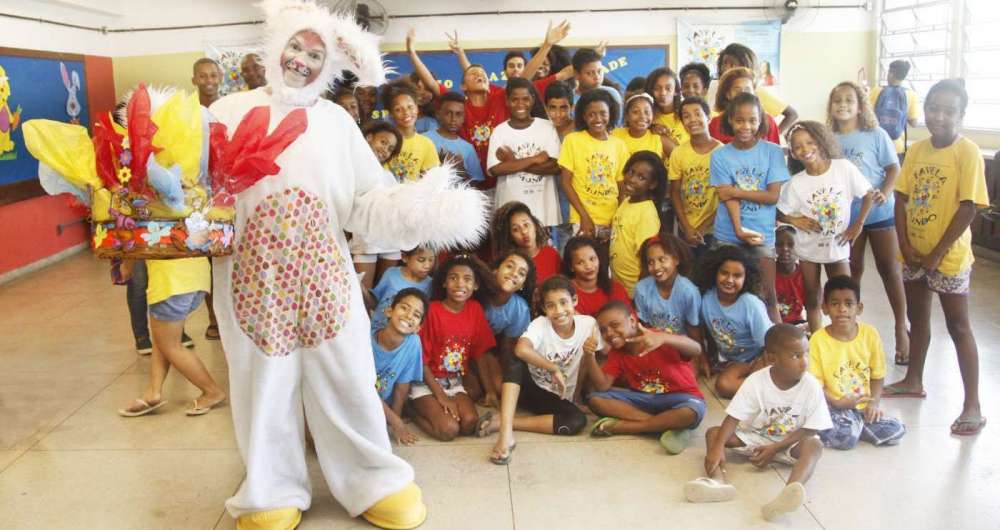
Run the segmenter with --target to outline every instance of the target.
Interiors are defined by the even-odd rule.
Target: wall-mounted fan
[[[379,35],[383,35],[388,28],[389,19],[385,7],[375,0],[346,0],[334,1],[330,0],[323,3],[328,5],[333,12],[346,13],[352,14],[359,25],[370,32]]]

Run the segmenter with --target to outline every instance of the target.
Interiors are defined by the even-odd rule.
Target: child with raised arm
[[[803,166],[782,188],[777,206],[779,219],[796,227],[795,251],[800,261],[806,297],[806,311],[810,332],[815,332],[822,326],[821,303],[821,270],[825,269],[828,278],[850,273],[849,260],[851,243],[860,233],[875,196],[881,196],[864,177],[854,164],[843,158],[836,140],[825,125],[814,121],[801,121],[792,126],[788,136],[792,158]],[[856,199],[862,199],[861,210],[855,218],[851,218],[851,204]]]
[[[956,349],[965,393],[962,412],[950,427],[954,435],[976,435],[985,427],[986,419],[981,413],[978,386],[978,350],[969,319],[968,298],[973,260],[970,227],[978,209],[989,206],[983,157],[977,146],[958,132],[968,104],[968,96],[962,80],[949,80],[937,82],[926,95],[924,110],[930,138],[916,143],[908,150],[896,187],[895,219],[903,262],[903,277],[911,326],[910,363],[904,379],[886,387],[884,397],[926,397],[923,385],[923,372],[930,341],[930,316],[933,293],[938,293],[948,330]]]
[[[409,445],[419,440],[406,426],[401,417],[403,407],[409,395],[411,383],[423,382],[422,349],[418,333],[424,320],[429,302],[426,294],[418,288],[407,288],[398,292],[384,312],[388,324],[372,333],[372,346],[374,354],[376,377],[376,388],[383,402],[383,409],[390,432],[400,444]]]
[[[457,172],[465,177],[471,182],[482,182],[485,177],[476,152],[472,145],[467,141],[459,136],[465,120],[465,97],[455,92],[447,92],[439,97],[437,116],[438,128],[429,131],[424,135],[433,142],[437,150],[440,161],[454,164]]]
[[[700,257],[714,242],[713,228],[719,201],[715,188],[711,185],[710,172],[710,162],[712,153],[724,145],[709,135],[708,126],[710,113],[707,102],[697,95],[685,99],[680,105],[680,119],[690,139],[676,148],[669,159],[670,196],[681,228],[681,235],[687,244],[692,247],[695,257]]]
[[[602,416],[594,425],[591,435],[604,437],[619,434],[660,433],[660,443],[669,454],[679,454],[686,446],[690,436],[690,430],[696,428],[704,416],[706,410],[704,398],[698,387],[695,375],[688,360],[702,354],[701,344],[686,336],[663,331],[648,330],[638,323],[627,306],[621,302],[613,301],[605,305],[600,311],[597,318],[601,336],[610,349],[603,367],[599,365],[593,352],[585,348],[584,363],[596,392],[588,396],[588,404],[594,412]],[[626,389],[612,388],[617,380],[626,383]]]
[[[765,339],[766,354],[770,360],[770,366],[754,372],[745,382],[726,409],[727,416],[720,426],[710,428],[706,433],[705,476],[684,484],[685,497],[691,502],[714,502],[730,500],[736,497],[736,489],[725,481],[726,449],[747,457],[754,466],[762,469],[772,462],[793,466],[785,486],[773,500],[762,507],[762,516],[770,522],[783,514],[795,511],[804,504],[806,495],[804,484],[809,480],[822,454],[823,445],[816,433],[832,427],[821,384],[807,370],[808,345],[804,331],[790,324],[778,324],[769,330]]]
[[[823,311],[831,320],[830,324],[814,333],[810,339],[809,372],[823,384],[834,428],[819,433],[821,439],[827,447],[844,450],[854,448],[861,439],[878,446],[898,444],[907,430],[899,420],[884,415],[879,407],[885,373],[885,354],[877,328],[857,321],[864,308],[860,298],[860,285],[849,276],[843,275],[828,279],[823,292]]]
[[[496,432],[501,433],[488,458],[496,465],[508,465],[515,445],[513,430],[569,436],[579,433],[587,424],[586,415],[574,404],[580,390],[577,381],[581,374],[581,362],[585,343],[593,336],[599,337],[589,345],[599,350],[603,348],[594,318],[575,314],[575,289],[565,277],[555,275],[544,282],[538,290],[544,315],[535,319],[517,342],[515,349],[516,358],[510,361],[504,371],[500,418],[481,423],[478,428],[481,437]],[[528,409],[534,415],[514,417],[518,405]]]
[[[556,160],[559,155],[560,143],[557,131],[550,121],[532,115],[532,109],[538,99],[531,82],[523,78],[512,78],[507,82],[506,93],[509,119],[495,128],[489,142],[489,151],[487,159],[488,173],[497,180],[494,204],[497,209],[511,201],[523,202],[545,227],[555,227],[561,223],[557,189],[560,170]]]
[[[712,153],[710,164],[710,183],[716,187],[720,201],[714,225],[717,243],[740,246],[756,260],[761,271],[762,295],[772,322],[780,322],[774,290],[775,266],[774,239],[776,223],[776,206],[782,184],[790,178],[781,147],[773,143],[760,140],[760,133],[767,130],[759,100],[752,94],[741,93],[731,100],[724,116],[723,131],[734,136],[734,141]]]

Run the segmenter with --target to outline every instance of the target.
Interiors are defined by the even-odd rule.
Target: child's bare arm
[[[751,463],[758,467],[762,467],[768,464],[776,454],[792,446],[806,438],[817,434],[817,430],[800,428],[790,433],[781,440],[777,442],[759,447],[756,454],[750,457]]]
[[[883,196],[883,202],[887,201],[894,192],[895,186],[895,182],[900,172],[900,166],[894,163],[884,167],[885,175],[882,186],[881,186],[880,190]]]
[[[568,35],[571,26],[567,20],[564,20],[554,27],[550,21],[543,42],[538,51],[528,62],[520,75],[528,80],[532,79],[535,73],[542,64],[550,51],[553,45],[558,43]]]
[[[745,190],[733,185],[721,186],[718,189],[720,200],[727,201],[733,199],[743,200],[760,204],[769,205],[773,205],[777,204],[781,187],[781,183],[772,183],[767,186],[765,190]]]
[[[489,399],[499,397],[499,390],[495,386],[493,377],[491,377],[492,369],[487,362],[486,354],[485,354],[476,359],[477,368],[479,379],[483,388],[484,395],[487,399],[487,403],[494,401],[499,402],[495,399]]]
[[[907,219],[906,208],[909,196],[896,190],[894,212],[897,237],[902,257],[905,264],[919,267],[921,256],[915,252],[909,241],[907,226]]]
[[[414,70],[418,75],[421,81],[432,93],[436,97],[438,94],[436,88],[438,84],[433,74],[422,61],[415,49],[415,29],[411,28],[408,32],[406,38],[406,48],[414,67]]]
[[[397,383],[394,387],[392,398],[392,405],[391,407],[393,411],[397,416],[401,416],[403,407],[409,395],[411,384],[407,382],[408,383]]]
[[[614,380],[604,372],[598,364],[594,353],[585,351],[583,359],[584,366],[594,387],[598,392],[602,392],[606,391],[613,386]]]
[[[681,226],[684,235],[688,243],[700,243],[704,240],[699,237],[694,237],[696,231],[687,218],[683,213],[685,209],[681,192],[681,186],[677,185],[670,186],[670,196],[671,202],[674,208],[674,211],[678,213],[676,217]]]
[[[457,30],[454,30],[452,34],[445,33],[445,34],[449,41],[449,49],[457,56],[463,73],[471,66],[471,62],[468,58],[464,50],[460,45],[458,37]]]
[[[970,200],[964,200],[960,202],[959,207],[938,243],[930,253],[922,258],[922,267],[926,270],[936,270],[939,266],[945,255],[955,242],[968,228],[974,219],[977,213],[977,206]]]
[[[725,451],[726,443],[734,434],[740,422],[736,418],[727,415],[723,422],[716,433],[711,445],[707,448],[704,466],[707,477],[713,477],[717,472],[722,470],[722,468],[725,463]]]
[[[550,157],[544,153],[545,161],[536,161],[525,169],[525,171],[532,174],[545,176],[552,175],[559,175],[561,170],[556,159]]]
[[[881,195],[881,193],[877,188],[873,188],[864,196],[859,214],[847,228],[846,230],[837,236],[837,242],[841,244],[852,244],[857,237],[861,234],[865,221],[873,205],[876,194]]]
[[[572,184],[573,178],[573,173],[564,167],[561,167],[561,174],[559,182],[571,206],[578,212],[580,219],[581,231],[585,231],[583,226],[589,222],[591,233],[593,230],[593,223],[585,209],[575,189]]]

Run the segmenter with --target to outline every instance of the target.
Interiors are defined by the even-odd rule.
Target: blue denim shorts
[[[197,309],[204,299],[206,294],[204,291],[196,291],[172,296],[167,299],[149,306],[149,315],[154,319],[161,321],[184,321],[190,313]]]
[[[891,228],[895,228],[895,221],[894,217],[890,217],[890,218],[870,223],[864,225],[864,230],[885,230]]]
[[[688,408],[695,412],[697,416],[696,421],[688,428],[695,428],[700,424],[706,412],[706,405],[703,399],[693,395],[681,392],[656,394],[652,393],[620,389],[612,389],[605,392],[599,392],[590,394],[589,398],[596,398],[613,399],[623,401],[649,414],[655,415],[666,411],[683,407]]]

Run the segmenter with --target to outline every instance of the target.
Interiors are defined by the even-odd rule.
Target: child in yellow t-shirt
[[[666,185],[666,171],[659,156],[650,151],[639,151],[631,156],[625,165],[625,177],[622,188],[625,198],[618,207],[613,219],[610,249],[612,276],[627,290],[629,298],[632,298],[635,285],[639,278],[642,264],[639,259],[639,250],[642,243],[660,231],[659,207],[662,190]]]
[[[211,274],[208,260],[204,257],[167,260],[146,260],[148,275],[147,298],[149,306],[150,328],[154,347],[151,359],[149,384],[143,395],[118,413],[126,417],[143,416],[168,403],[162,396],[162,387],[171,365],[203,392],[186,412],[188,416],[203,415],[224,402],[227,396],[214,380],[199,358],[180,343],[185,321],[190,313],[197,309],[211,289]],[[135,261],[125,260],[121,267],[121,276],[124,281],[131,277]]]
[[[574,119],[578,130],[565,136],[558,161],[561,171],[560,184],[571,205],[570,223],[576,225],[575,232],[605,240],[610,239],[612,219],[618,206],[619,183],[623,178],[623,168],[628,158],[628,151],[624,141],[609,134],[609,125],[618,121],[619,106],[607,92],[600,90],[593,90],[584,93],[576,103]]]
[[[724,144],[710,136],[708,127],[710,115],[708,103],[701,97],[693,96],[685,99],[679,107],[683,126],[690,139],[676,148],[669,159],[669,180],[675,183],[670,188],[671,200],[679,222],[684,240],[692,247],[696,258],[700,257],[711,245],[714,239],[712,234],[718,202],[717,190],[710,183],[710,167],[711,153]]]
[[[969,320],[967,299],[973,257],[969,227],[979,209],[989,205],[983,157],[975,143],[957,134],[968,103],[968,96],[962,81],[949,79],[938,82],[928,91],[924,106],[925,121],[931,138],[916,143],[908,151],[896,183],[895,219],[903,264],[902,272],[911,327],[910,363],[904,379],[886,387],[886,397],[925,397],[922,376],[930,338],[930,306],[933,292],[938,293],[952,339],[956,348],[965,391],[963,411],[950,428],[954,435],[977,435],[987,421],[981,414],[978,393],[978,353]]]
[[[663,149],[662,138],[650,130],[653,118],[653,99],[643,92],[629,97],[624,103],[624,115],[625,127],[618,127],[612,131],[612,136],[622,139],[628,148],[629,157],[640,151],[651,151],[662,159]]]
[[[391,171],[398,181],[408,180],[413,181],[418,180],[425,171],[440,164],[436,147],[430,139],[416,132],[416,122],[419,115],[416,90],[408,80],[400,80],[387,85],[383,93],[383,103],[403,137],[402,145],[398,154],[386,163],[385,167]]]
[[[848,276],[836,276],[828,280],[824,288],[822,310],[833,322],[814,333],[810,340],[809,370],[823,385],[834,428],[819,432],[820,437],[827,447],[844,450],[854,448],[861,439],[878,446],[897,444],[907,430],[898,419],[884,416],[879,406],[886,368],[885,356],[878,330],[871,325],[857,322],[857,317],[864,311],[860,298],[860,285]]]
[[[677,113],[681,100],[681,87],[676,73],[668,67],[662,67],[653,70],[646,78],[646,93],[653,98],[655,115],[654,122],[652,128],[653,132],[661,136],[663,147],[663,153],[664,159],[670,157],[673,150],[679,145],[688,140],[687,134]]]

